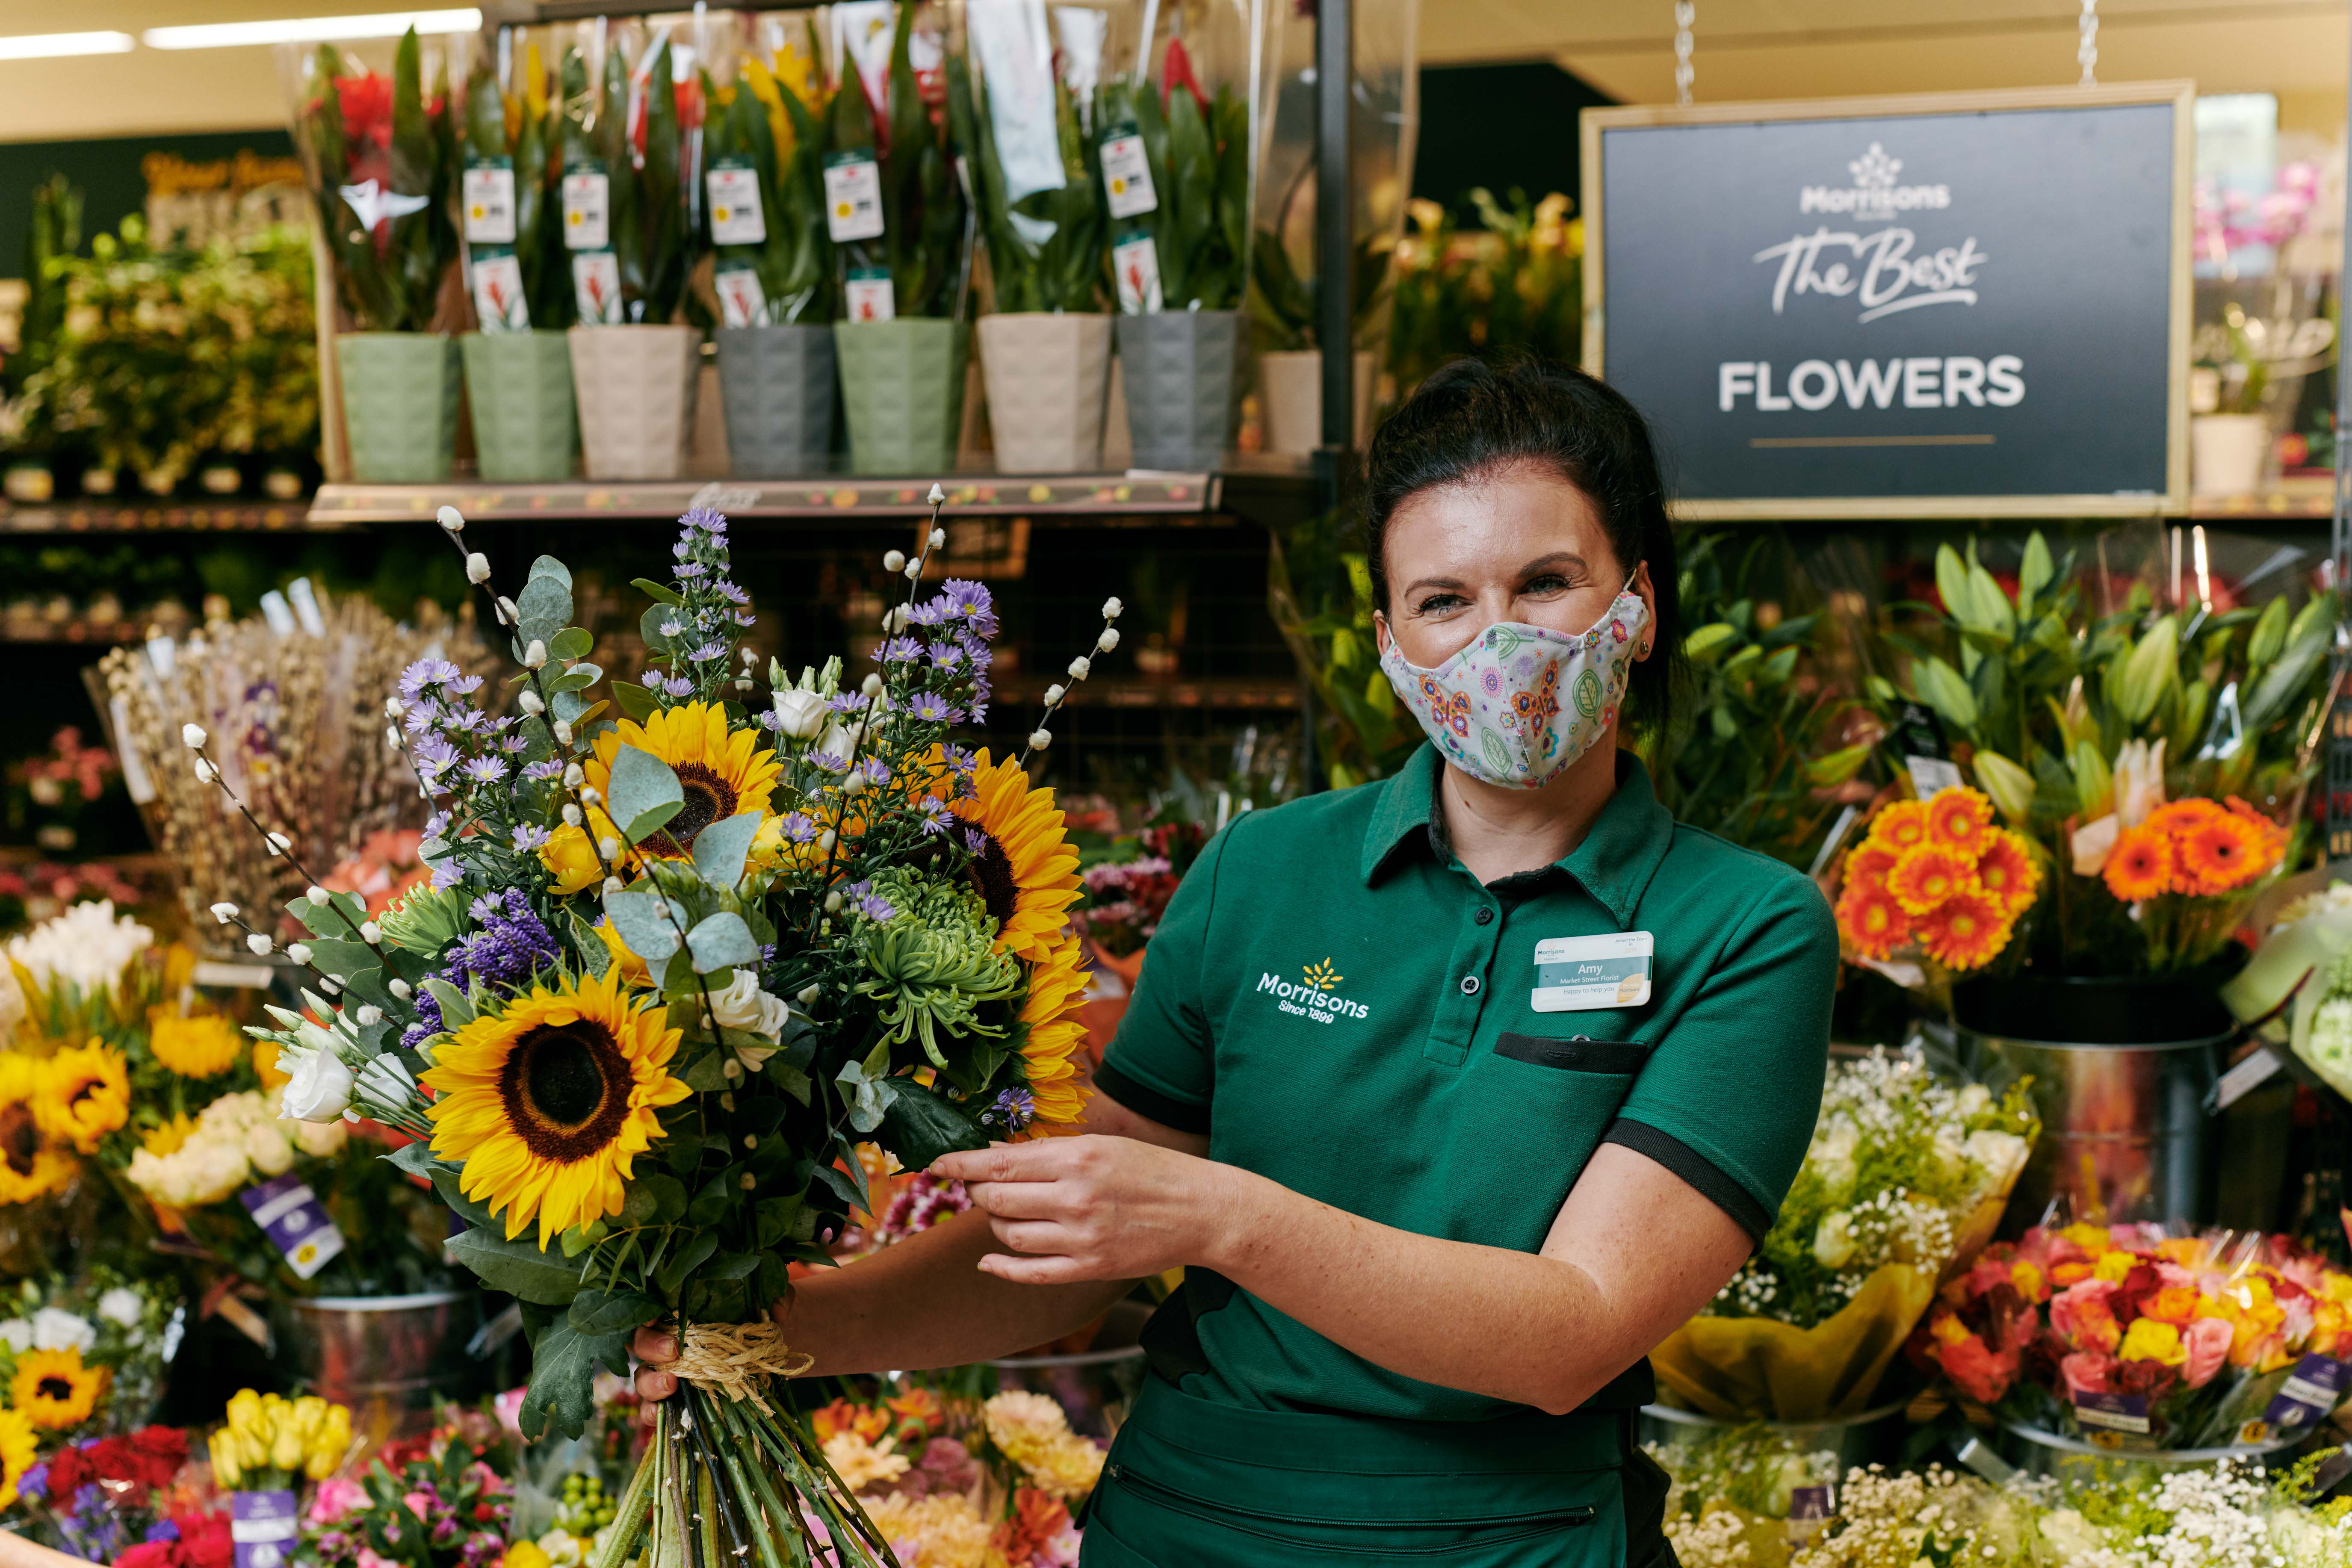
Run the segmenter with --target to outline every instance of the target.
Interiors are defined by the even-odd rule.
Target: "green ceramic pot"
[[[459,401],[459,353],[456,342],[446,334],[367,332],[340,334],[337,340],[340,383],[354,480],[371,483],[436,482],[450,477]]]
[[[559,330],[467,333],[459,340],[480,475],[486,480],[503,482],[559,481],[572,478],[579,439],[571,348],[566,333]]]
[[[864,474],[937,475],[950,468],[958,447],[965,366],[962,326],[945,319],[912,318],[879,321],[835,323],[834,329],[855,471]]]

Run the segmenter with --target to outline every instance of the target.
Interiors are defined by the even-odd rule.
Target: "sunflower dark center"
[[[75,1392],[72,1384],[62,1376],[43,1376],[37,1384],[38,1396],[53,1401],[67,1402],[72,1399]]]
[[[686,855],[698,832],[711,824],[737,814],[740,803],[734,786],[701,763],[686,763],[674,767],[683,791],[684,805],[664,828],[651,837],[654,848],[679,856]]]
[[[608,1147],[627,1117],[631,1069],[604,1025],[583,1018],[559,1025],[540,1025],[524,1033],[514,1044],[500,1072],[499,1090],[509,1123],[535,1156],[555,1163],[569,1164]]]
[[[13,1102],[0,1108],[0,1158],[20,1178],[32,1175],[40,1146],[39,1135],[30,1107],[21,1102]]]
[[[1002,931],[1011,921],[1016,910],[1019,888],[1010,859],[993,835],[975,826],[971,830],[979,834],[983,842],[970,862],[969,871],[974,885],[982,896],[989,913]]]

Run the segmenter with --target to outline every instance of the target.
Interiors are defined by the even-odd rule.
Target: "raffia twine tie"
[[[679,1355],[666,1370],[708,1392],[723,1393],[732,1401],[749,1400],[763,1414],[773,1415],[759,1386],[767,1377],[794,1377],[811,1371],[815,1363],[814,1356],[792,1351],[784,1342],[782,1327],[771,1321],[731,1324],[695,1324],[687,1329],[682,1337]]]

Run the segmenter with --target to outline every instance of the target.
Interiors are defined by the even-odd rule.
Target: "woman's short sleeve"
[[[1213,838],[1186,874],[1149,944],[1148,954],[1128,1010],[1094,1079],[1096,1088],[1131,1111],[1179,1131],[1206,1132],[1214,1077],[1214,1044],[1203,1004],[1202,973],[1222,858],[1240,823],[1239,819]]]

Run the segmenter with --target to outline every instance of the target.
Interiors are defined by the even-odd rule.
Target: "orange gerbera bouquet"
[[[2255,893],[2286,863],[2292,833],[2234,795],[2221,803],[2201,796],[2164,801],[2161,785],[2162,742],[2152,752],[2151,785],[2140,799],[2119,790],[2116,811],[2075,830],[2072,837],[2074,870],[2079,878],[2095,879],[2116,901],[2128,907],[2147,944],[2149,966],[2158,971],[2192,967],[2214,957],[2226,945]]]
[[[1993,803],[1985,793],[1954,786],[1925,801],[1895,800],[1878,810],[1862,844],[1844,858],[1834,910],[1843,942],[1850,956],[1877,965],[1890,964],[1907,951],[1952,973],[1979,970],[2007,946],[2020,916],[2033,904],[2042,885],[2042,873],[2025,838],[1992,823]]]

